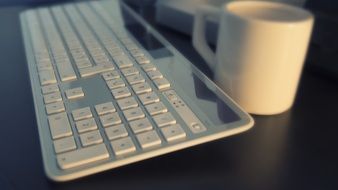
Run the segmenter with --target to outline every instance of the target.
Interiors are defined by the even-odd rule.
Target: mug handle
[[[210,6],[205,5],[198,7],[195,13],[194,23],[193,30],[193,45],[197,51],[204,59],[207,63],[209,67],[213,70],[216,63],[215,53],[209,46],[206,40],[205,33],[206,18],[208,17],[212,17],[217,19],[218,20],[219,20],[220,14],[220,10],[217,8]]]

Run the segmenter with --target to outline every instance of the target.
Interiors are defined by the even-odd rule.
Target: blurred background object
[[[320,75],[326,78],[334,80],[336,82],[338,82],[338,0],[308,0],[305,6],[313,12],[316,18],[316,21],[313,33],[311,44],[308,55],[308,68],[310,71]]]
[[[316,19],[306,65],[306,69],[319,75],[338,82],[338,5],[338,1],[332,0],[265,0],[268,1],[282,2],[298,6],[303,7],[312,11]],[[157,0],[156,7],[156,21],[160,24],[174,30],[178,31],[187,35],[191,35],[192,29],[194,12],[198,6],[208,4],[208,5],[220,7],[224,3],[237,0]],[[206,32],[207,38],[210,44],[214,45],[217,40],[217,33],[216,33],[218,26],[217,21],[210,18],[209,19]]]
[[[53,3],[64,2],[68,0],[0,0],[0,6],[4,6],[19,5],[29,5],[45,3]]]
[[[267,1],[271,1],[282,2],[298,6],[301,6],[311,10],[314,14],[316,18],[312,39],[307,59],[306,69],[321,76],[338,82],[338,0],[264,0]],[[240,0],[124,0],[130,5],[138,9],[140,14],[149,14],[147,7],[151,6],[156,8],[156,22],[161,25],[187,35],[191,35],[193,20],[193,16],[196,8],[200,5],[207,4],[220,7],[224,3],[232,1],[242,1]],[[0,0],[0,6],[25,5],[34,5],[50,3],[60,3],[68,0]],[[209,19],[206,33],[208,41],[212,44],[216,43],[218,26],[216,20]]]
[[[170,28],[186,34],[191,36],[194,16],[195,10],[200,6],[204,5],[208,5],[216,7],[221,7],[225,3],[233,1],[246,1],[244,0],[157,0],[156,7],[156,18],[157,22],[161,24]],[[206,35],[207,39],[211,44],[215,44],[217,36],[218,27],[217,20],[212,18],[208,18],[206,30]],[[260,0],[265,1],[282,2],[298,6],[303,6],[306,0]]]

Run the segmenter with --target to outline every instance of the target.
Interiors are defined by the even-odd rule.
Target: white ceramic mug
[[[243,108],[250,113],[264,115],[276,114],[288,110],[293,104],[307,49],[313,25],[314,19],[311,13],[301,8],[279,3],[258,1],[236,1],[225,4],[221,9],[205,6],[199,8],[196,12],[193,33],[193,45],[209,65],[214,72],[214,81]],[[205,21],[208,16],[219,18],[219,30],[216,53],[211,50],[205,39]]]

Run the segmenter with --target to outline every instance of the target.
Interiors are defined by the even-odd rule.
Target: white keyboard
[[[58,181],[66,181],[120,166],[233,134],[243,131],[252,126],[252,119],[241,111],[236,110],[239,124],[232,128],[220,128],[208,126],[208,117],[202,114],[196,115],[202,111],[192,109],[175,88],[177,81],[165,69],[161,69],[159,63],[116,19],[98,2],[91,2],[44,7],[27,11],[21,15],[30,74],[45,169],[48,176],[52,179]],[[110,6],[118,8],[117,2],[112,1]]]

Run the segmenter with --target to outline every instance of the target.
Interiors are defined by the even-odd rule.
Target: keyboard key
[[[138,107],[138,104],[134,97],[129,97],[127,98],[121,99],[117,101],[118,104],[122,111],[123,110],[128,109],[136,107]]]
[[[137,119],[144,118],[145,116],[145,114],[143,112],[141,108],[137,107],[138,108],[135,108],[123,111],[125,118],[129,121],[130,121]]]
[[[170,84],[168,80],[164,78],[159,78],[161,79],[157,79],[153,80],[154,83],[158,90],[161,90],[166,89],[170,87]]]
[[[144,83],[145,81],[144,77],[138,74],[139,75],[134,75],[126,77],[127,80],[130,85],[136,84],[139,83]]]
[[[139,95],[139,98],[143,105],[146,105],[152,103],[159,102],[159,97],[155,94],[157,93],[152,92],[148,93]]]
[[[74,124],[76,124],[76,127],[79,133],[81,133],[97,129],[97,126],[94,118],[88,118],[90,119],[86,119],[78,121]]]
[[[110,71],[114,69],[113,65],[107,64],[103,64],[101,65],[97,65],[92,67],[88,67],[79,69],[79,70],[81,77],[86,77],[94,75],[100,73]]]
[[[152,63],[148,63],[143,65],[142,64],[142,69],[146,72],[151,71],[155,71],[156,69],[156,68]]]
[[[48,115],[61,112],[65,111],[65,108],[63,102],[54,102],[56,103],[51,103],[46,105],[46,110]]]
[[[83,148],[69,152],[64,153],[59,155],[57,155],[57,162],[61,169],[67,169],[87,164],[104,159],[109,158],[109,154],[105,145],[106,144],[99,144],[97,145],[91,146],[84,148]]]
[[[149,77],[153,80],[156,79],[163,78],[163,75],[159,72],[161,71],[155,70],[151,70],[153,71],[148,71],[147,73]]]
[[[180,139],[184,139],[186,136],[186,134],[182,128],[179,124],[175,124],[177,125],[173,125],[161,128],[161,131],[166,140],[166,141],[170,142],[175,141]]]
[[[176,120],[175,119],[170,112],[168,112],[166,113],[154,116],[153,119],[158,127],[163,127],[163,126],[176,124]]]
[[[124,55],[117,55],[119,56],[114,56],[113,58],[115,62],[118,66],[120,69],[129,67],[133,66],[133,63],[128,56]]]
[[[100,117],[101,124],[105,127],[117,124],[120,124],[121,122],[121,120],[118,113],[114,112],[115,113],[111,113],[101,116]]]
[[[127,43],[129,44],[125,45],[126,49],[130,51],[133,50],[138,49],[138,46],[136,45],[132,42],[133,43]]]
[[[56,82],[55,74],[53,70],[44,70],[39,72],[40,82],[41,85],[55,84],[57,81]]]
[[[50,94],[44,95],[44,103],[46,104],[55,102],[62,101],[62,98],[60,92],[55,92]]]
[[[99,131],[98,130],[94,130],[96,131],[93,131],[81,134],[80,137],[81,142],[83,146],[87,146],[95,144],[98,144],[103,142],[103,140]]]
[[[75,121],[92,117],[92,113],[91,112],[90,107],[87,107],[78,109],[72,111],[72,115]]]
[[[81,87],[76,87],[78,88],[69,89],[65,91],[65,96],[66,94],[67,99],[73,99],[77,98],[84,97],[84,93]]]
[[[101,64],[105,64],[110,63],[110,61],[108,57],[103,53],[105,52],[101,52],[100,54],[93,55],[94,62],[98,65]]]
[[[150,104],[146,106],[145,105],[146,109],[150,115],[154,115],[167,112],[168,111],[164,104],[161,102],[156,103]]]
[[[56,84],[50,84],[52,85],[47,85],[42,87],[42,92],[43,94],[47,94],[55,92],[58,92],[59,90],[58,85]]]
[[[122,49],[118,47],[119,48],[111,48],[107,49],[109,53],[112,57],[120,56],[124,55],[124,53]]]
[[[37,64],[37,68],[39,72],[43,71],[44,70],[53,70],[53,67],[51,63],[47,62],[44,62]]]
[[[118,99],[126,97],[131,96],[131,93],[127,87],[121,87],[123,88],[119,88],[112,90],[112,93],[115,99]]]
[[[123,75],[127,77],[128,76],[132,75],[139,74],[139,73],[138,69],[134,67],[130,67],[130,68],[121,69],[121,71],[123,74]]]
[[[140,49],[132,49],[134,50],[129,50],[130,54],[134,57],[144,57],[145,59],[144,54]]]
[[[105,128],[105,131],[107,136],[109,140],[114,140],[120,138],[129,136],[128,135],[128,133],[123,124],[119,124],[121,125],[118,125],[110,127]]]
[[[64,62],[61,64],[56,64],[59,74],[61,81],[66,81],[73,80],[77,78],[72,66],[70,62]]]
[[[74,137],[72,136],[68,137],[67,137],[56,140],[53,142],[54,148],[54,149],[57,154],[72,150],[76,149],[76,145],[74,139]]]
[[[125,83],[124,82],[121,78],[119,78],[115,79],[106,81],[107,85],[109,88],[111,90],[122,87],[125,87]]]
[[[106,81],[114,79],[120,78],[120,76],[118,72],[116,71],[108,71],[110,72],[103,73],[102,76],[104,79]]]
[[[80,60],[75,60],[75,63],[78,69],[86,68],[87,67],[91,67],[92,65],[89,59],[80,59],[82,60],[78,59]]]
[[[132,129],[134,133],[138,133],[146,131],[153,129],[152,125],[148,119],[146,118],[142,118],[144,119],[134,120],[136,121],[131,121],[129,124]]]
[[[143,56],[136,56],[135,58],[138,64],[146,64],[150,63],[150,61],[147,57]]]
[[[118,139],[111,142],[111,145],[115,154],[116,155],[118,156],[130,153],[136,151],[136,148],[131,138],[130,137],[126,137],[124,138]]]
[[[161,140],[156,131],[154,130],[146,132],[137,135],[137,138],[140,144],[143,149],[152,147],[157,146],[161,144]]]
[[[131,38],[125,37],[124,38],[120,38],[120,40],[124,45],[129,44],[134,44],[133,40],[129,39]]]
[[[68,118],[67,114],[65,112],[61,112],[63,113],[56,114],[49,116],[48,117],[49,126],[51,133],[53,139],[55,139],[72,135],[72,132],[70,124]]]
[[[136,94],[140,94],[145,93],[153,91],[152,90],[149,84],[147,83],[140,83],[138,84],[132,85],[132,87],[134,91]]]
[[[116,110],[112,102],[107,102],[105,103],[99,104],[95,106],[95,109],[98,115],[101,115],[109,113],[115,112]]]

